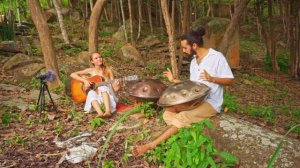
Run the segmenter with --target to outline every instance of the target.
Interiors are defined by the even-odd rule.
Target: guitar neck
[[[117,80],[122,81],[124,81],[124,78],[120,78],[118,79],[110,80],[95,84],[94,88],[96,88],[100,86],[104,86],[112,83]]]

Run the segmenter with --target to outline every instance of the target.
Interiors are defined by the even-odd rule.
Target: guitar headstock
[[[128,76],[123,79],[126,81],[133,81],[138,80],[138,76],[136,75],[130,75],[132,76]]]

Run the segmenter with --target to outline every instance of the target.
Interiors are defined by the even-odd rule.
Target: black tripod
[[[37,104],[37,108],[39,109],[39,112],[41,112],[45,110],[45,92],[46,90],[48,94],[52,103],[52,105],[55,111],[57,112],[57,110],[55,106],[54,102],[49,91],[48,86],[46,82],[46,81],[40,79],[40,84],[41,82],[39,96]]]

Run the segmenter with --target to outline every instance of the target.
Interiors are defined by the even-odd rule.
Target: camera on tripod
[[[39,96],[37,104],[37,107],[39,110],[41,112],[45,110],[45,92],[46,90],[48,94],[51,101],[53,107],[56,112],[57,110],[48,88],[47,82],[51,82],[55,80],[56,79],[56,75],[54,71],[48,70],[46,73],[37,75],[35,78],[40,80],[40,89]]]
[[[54,72],[50,70],[48,70],[48,71],[42,74],[37,75],[35,78],[40,80],[43,81],[51,82],[55,80],[56,79],[56,75],[55,72]]]

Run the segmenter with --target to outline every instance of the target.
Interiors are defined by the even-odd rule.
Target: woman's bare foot
[[[149,145],[145,144],[147,145],[134,146],[132,150],[132,154],[135,156],[140,156],[147,152],[148,150],[152,150],[151,149],[150,145]]]
[[[113,115],[109,112],[105,112],[103,116],[105,118],[109,118]]]

